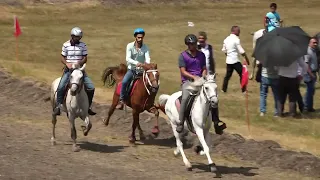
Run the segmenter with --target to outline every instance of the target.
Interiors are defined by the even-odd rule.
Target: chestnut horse
[[[129,143],[134,143],[136,140],[135,133],[136,127],[138,127],[140,140],[144,140],[145,137],[139,123],[139,114],[146,110],[151,113],[155,114],[156,118],[156,122],[154,127],[151,132],[157,137],[159,133],[158,122],[159,113],[157,108],[155,107],[154,102],[159,86],[160,80],[159,81],[160,74],[157,69],[157,64],[149,63],[151,64],[143,64],[142,67],[143,71],[139,75],[135,75],[134,81],[131,87],[127,93],[128,98],[124,101],[126,105],[132,108],[133,121],[132,126],[132,132],[129,138]],[[107,119],[103,119],[103,123],[108,126],[110,118],[119,102],[121,85],[122,85],[122,80],[124,76],[127,71],[126,65],[121,63],[119,66],[113,67],[107,67],[104,71],[102,76],[102,80],[107,87],[113,87],[116,83],[116,86],[113,97],[113,101],[108,113]]]

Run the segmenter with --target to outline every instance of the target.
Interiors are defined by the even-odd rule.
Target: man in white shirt
[[[240,43],[239,34],[240,36],[240,27],[236,26],[232,26],[231,30],[231,34],[224,40],[223,45],[222,51],[225,53],[226,57],[226,65],[227,63],[226,69],[226,73],[223,84],[222,90],[223,92],[227,92],[228,83],[231,77],[234,70],[236,70],[239,75],[240,79],[240,83],[241,83],[242,73],[242,66],[241,62],[239,58],[239,54],[241,54],[245,59],[248,65],[250,64],[249,60],[245,52]],[[242,87],[242,92],[246,91],[245,86],[243,89]]]
[[[63,76],[62,76],[57,89],[57,94],[56,107],[53,112],[54,115],[60,115],[60,108],[63,102],[64,97],[66,92],[66,85],[68,84],[71,73],[70,69],[72,68],[72,64],[78,64],[81,66],[87,62],[87,47],[85,43],[80,41],[83,35],[83,34],[82,30],[78,27],[74,27],[71,31],[71,39],[67,41],[63,44],[62,48],[61,57],[62,55],[61,61],[65,66]],[[89,106],[90,108],[88,111],[89,115],[95,115],[96,113],[92,111],[91,107],[94,94],[95,88],[91,80],[87,75],[85,72],[83,78],[89,102]]]

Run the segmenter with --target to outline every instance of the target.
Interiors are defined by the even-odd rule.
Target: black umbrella
[[[300,57],[307,54],[307,50],[310,38],[311,37],[298,26],[293,26],[291,27],[277,28],[272,31],[265,34],[257,40],[254,52],[253,57],[261,62],[263,66],[267,67],[280,66],[289,66]]]

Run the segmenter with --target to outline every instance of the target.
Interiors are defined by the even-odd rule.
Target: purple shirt
[[[200,51],[197,51],[197,53],[195,57],[194,57],[189,53],[187,51],[183,51],[180,55],[179,60],[179,68],[183,67],[187,70],[186,71],[193,75],[195,75],[201,77],[202,75],[203,70],[206,66],[206,58],[204,53]],[[183,83],[189,79],[181,74],[181,78],[182,82]]]

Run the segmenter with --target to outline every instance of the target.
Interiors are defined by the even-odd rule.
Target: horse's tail
[[[165,106],[167,102],[168,98],[169,100],[170,95],[165,94],[161,94],[159,97],[159,105],[157,105],[157,108],[161,110],[162,112],[166,114],[165,111]]]
[[[121,79],[124,75],[126,73],[127,69],[126,65],[125,65],[121,63],[119,66],[107,67],[103,72],[102,76],[102,80],[105,86],[106,84],[107,86],[108,87],[113,87],[117,81],[117,80]]]

